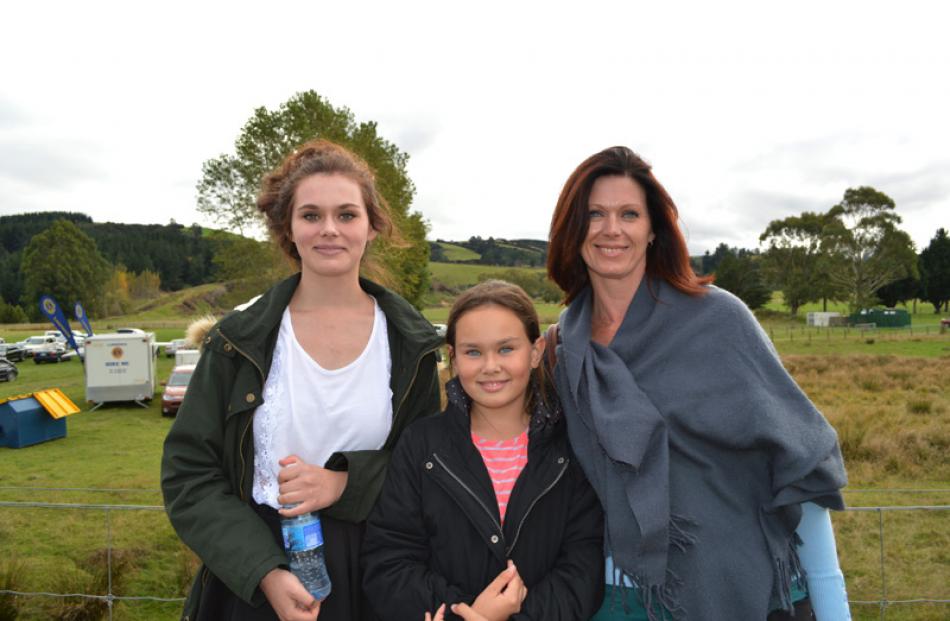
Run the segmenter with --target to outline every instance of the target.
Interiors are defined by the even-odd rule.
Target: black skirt
[[[345,522],[321,515],[326,563],[332,586],[331,594],[322,602],[318,621],[378,621],[361,590],[360,553],[365,525]],[[278,621],[278,617],[268,602],[258,607],[252,606],[236,595],[211,573],[201,592],[199,608],[195,621]],[[255,503],[253,507],[269,527],[276,541],[282,545],[279,514],[273,508]]]

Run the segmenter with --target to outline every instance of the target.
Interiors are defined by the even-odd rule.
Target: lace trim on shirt
[[[260,504],[267,504],[276,508],[279,504],[277,498],[279,493],[277,475],[272,466],[276,464],[272,452],[274,430],[281,428],[281,422],[286,413],[284,406],[286,402],[285,395],[287,388],[284,380],[283,365],[285,355],[282,339],[278,337],[271,365],[263,392],[263,404],[255,411],[253,424],[254,440],[254,473],[253,496],[255,501]]]

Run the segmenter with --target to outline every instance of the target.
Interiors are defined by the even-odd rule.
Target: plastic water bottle
[[[290,563],[290,569],[312,596],[318,600],[324,600],[331,592],[331,582],[327,571],[323,546],[324,542],[320,519],[317,511],[294,517],[281,517],[281,527],[284,544]],[[295,505],[284,505],[285,509],[292,509]]]

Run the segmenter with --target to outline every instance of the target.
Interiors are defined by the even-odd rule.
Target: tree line
[[[42,294],[51,294],[68,309],[76,301],[82,302],[87,312],[100,316],[126,313],[135,301],[157,296],[160,290],[170,291],[215,281],[216,275],[213,259],[222,241],[205,235],[200,226],[186,227],[173,222],[167,225],[149,225],[97,223],[84,214],[61,212],[36,213],[0,217],[0,296],[0,324],[40,319],[41,315],[37,302]]]
[[[899,228],[900,220],[893,199],[871,186],[846,189],[842,200],[825,212],[807,212],[772,221],[760,236],[761,250],[733,249],[722,243],[713,253],[707,252],[700,261],[702,273],[715,273],[717,285],[733,292],[754,309],[763,305],[770,299],[772,290],[780,290],[791,314],[795,315],[800,307],[810,302],[846,301],[852,312],[881,303],[889,307],[915,298],[930,302],[938,313],[950,300],[950,240],[944,228],[938,229],[928,246],[918,255],[908,234]]]

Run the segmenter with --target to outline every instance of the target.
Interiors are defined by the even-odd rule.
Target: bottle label
[[[319,518],[314,517],[312,520],[304,523],[289,523],[285,520],[282,524],[282,531],[285,549],[289,552],[301,552],[311,550],[323,545],[323,539],[322,530]]]

